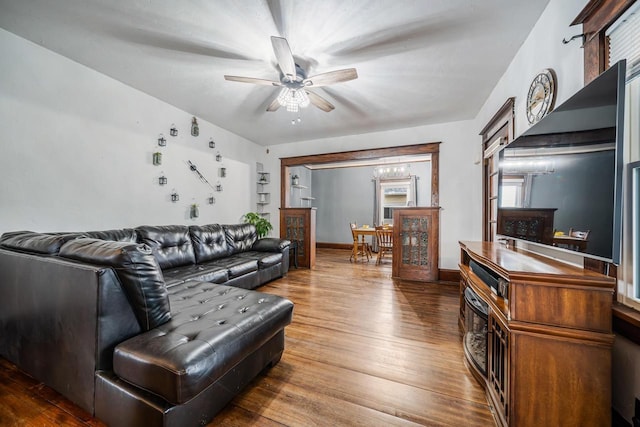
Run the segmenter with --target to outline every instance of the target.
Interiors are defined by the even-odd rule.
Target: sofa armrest
[[[291,242],[289,240],[277,238],[263,238],[258,240],[253,244],[252,250],[264,252],[283,252],[289,248]]]
[[[114,269],[121,283],[142,330],[147,331],[171,320],[171,315],[168,294],[160,267],[150,248],[145,244],[110,241],[88,238],[82,238],[69,241],[60,248],[59,256],[87,263],[108,266]]]

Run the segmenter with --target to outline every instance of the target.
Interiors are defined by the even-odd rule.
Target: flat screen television
[[[499,236],[531,242],[535,244],[552,246],[558,250],[579,252],[585,256],[618,264],[620,259],[622,184],[622,152],[626,62],[620,61],[591,82],[504,148],[499,155],[498,223],[497,232]]]

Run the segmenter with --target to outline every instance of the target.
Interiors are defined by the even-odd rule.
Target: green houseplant
[[[256,228],[258,238],[262,238],[268,235],[273,228],[272,224],[266,219],[258,213],[250,212],[245,214],[243,218],[245,223],[253,224]]]

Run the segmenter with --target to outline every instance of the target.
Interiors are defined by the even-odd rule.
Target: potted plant
[[[262,238],[268,235],[273,228],[272,224],[268,220],[258,213],[250,212],[245,214],[243,218],[245,223],[253,224],[256,228],[258,238]]]
[[[299,177],[297,174],[292,176],[292,185],[299,185]]]

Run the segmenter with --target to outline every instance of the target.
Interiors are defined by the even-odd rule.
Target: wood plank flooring
[[[255,380],[214,419],[210,426],[492,426],[495,424],[482,389],[464,366],[462,347],[457,325],[458,299],[458,284],[424,283],[392,280],[390,260],[377,267],[374,262],[353,264],[349,262],[349,251],[337,249],[318,249],[316,270],[293,269],[287,277],[263,286],[258,290],[287,297],[295,303],[293,323],[286,329],[286,350],[279,364]],[[0,358],[0,426],[98,426],[103,425],[52,390],[25,375],[8,362]]]

